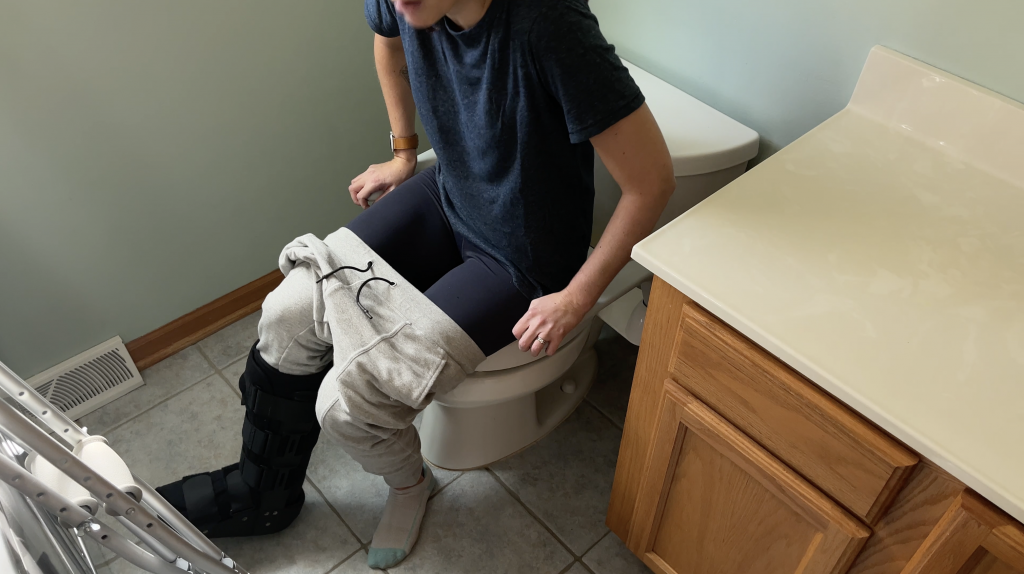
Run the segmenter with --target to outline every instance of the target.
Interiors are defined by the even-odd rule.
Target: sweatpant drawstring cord
[[[367,264],[366,269],[360,269],[356,267],[352,266],[342,266],[335,269],[326,274],[319,278],[316,282],[318,284],[327,278],[335,274],[340,271],[347,269],[353,270],[362,273],[368,272],[372,268],[373,262],[369,261]]]
[[[395,283],[387,279],[380,277],[373,277],[366,280],[362,283],[357,291],[356,300],[357,305],[366,316],[372,321],[373,317],[365,307],[360,303],[360,296],[363,289],[367,284],[373,281],[383,281],[394,287]]]

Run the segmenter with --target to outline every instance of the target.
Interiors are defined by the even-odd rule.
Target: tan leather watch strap
[[[391,137],[392,152],[393,151],[412,149],[418,149],[419,140],[418,139],[418,133],[408,137],[396,137],[392,132]]]

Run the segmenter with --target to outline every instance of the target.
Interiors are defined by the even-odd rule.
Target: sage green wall
[[[762,137],[760,160],[781,148],[846,106],[871,46],[881,44],[1020,101],[1024,101],[1024,1],[1011,0],[589,0],[607,37],[615,44],[620,55],[756,130]]]
[[[361,2],[350,0],[218,0],[214,1],[138,0],[0,0],[0,359],[26,378],[117,334],[129,341],[274,269],[281,246],[304,232],[324,234],[348,221],[358,211],[347,198],[347,184],[369,163],[386,159],[388,124],[372,61],[372,34],[364,20]]]
[[[363,19],[361,2],[345,0],[219,0],[215,1],[135,0],[0,0],[0,359],[26,377],[117,334],[128,341],[272,270],[281,245],[302,232],[326,233],[356,215],[345,194],[346,183],[369,163],[385,159],[386,116],[373,70],[370,33]],[[845,106],[870,46],[880,43],[1019,100],[1024,100],[1024,4],[1016,0],[868,0],[857,2],[810,0],[590,0],[604,30],[620,54],[760,132],[763,159]]]

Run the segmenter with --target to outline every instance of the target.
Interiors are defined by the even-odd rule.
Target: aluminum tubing
[[[169,549],[209,574],[235,574],[236,570],[203,552],[185,540],[150,511],[120,490],[112,483],[76,457],[4,401],[0,401],[0,424],[44,458],[84,487],[108,507],[108,514],[124,516],[137,526],[147,532]],[[5,370],[0,370],[0,378],[4,378]]]
[[[0,477],[6,483],[59,518],[63,523],[83,527],[86,534],[98,543],[123,557],[134,565],[158,574],[181,574],[181,570],[169,563],[147,553],[101,522],[92,521],[92,516],[71,501],[55,491],[9,458],[0,456]]]
[[[80,427],[55,408],[43,397],[0,361],[0,387],[54,431],[62,439],[73,447],[88,436]]]

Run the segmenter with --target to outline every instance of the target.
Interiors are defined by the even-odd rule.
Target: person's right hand
[[[365,209],[369,206],[370,197],[380,191],[380,196],[374,199],[378,200],[414,175],[416,164],[416,157],[414,153],[409,158],[404,154],[396,154],[395,158],[385,163],[372,165],[363,173],[352,180],[349,190],[352,201]]]

